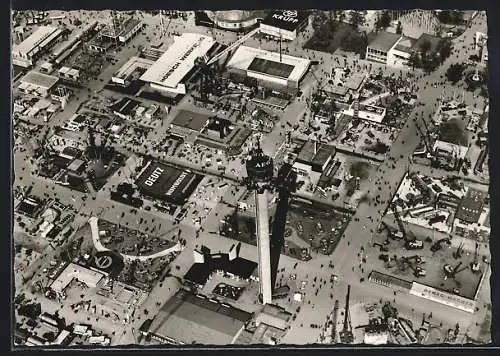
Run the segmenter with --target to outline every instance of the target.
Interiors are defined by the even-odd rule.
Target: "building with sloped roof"
[[[486,241],[489,239],[491,231],[490,222],[490,212],[488,207],[485,202],[488,196],[487,192],[480,191],[475,189],[469,188],[466,194],[462,199],[455,215],[454,230],[457,235],[480,241]]]
[[[288,10],[274,10],[264,18],[260,25],[261,32],[266,35],[284,40],[292,41],[296,39],[298,33],[304,29],[307,26],[309,15],[307,11]]]
[[[284,54],[280,55],[279,53],[246,46],[239,46],[227,64],[228,71],[236,78],[248,79],[256,81],[257,85],[263,87],[291,93],[295,93],[298,91],[300,82],[307,72],[311,63],[310,59],[296,57]]]
[[[368,45],[366,51],[366,59],[381,63],[388,64],[388,60],[390,56],[391,52],[399,43],[402,40],[403,36],[399,34],[396,34],[383,31],[379,31],[376,35]]]
[[[293,168],[298,171],[299,174],[304,175],[308,175],[312,172],[322,173],[332,159],[335,155],[336,151],[334,146],[329,145],[315,141],[306,141],[302,147],[294,163]]]
[[[34,95],[36,96],[45,97],[49,95],[49,91],[59,82],[59,78],[54,76],[42,73],[35,71],[29,71],[21,80],[18,89],[22,92]]]
[[[266,304],[264,308],[260,314],[256,318],[256,324],[258,325],[261,323],[271,326],[280,330],[286,330],[290,321],[292,317],[292,314],[288,312],[283,308],[276,305]]]
[[[486,193],[481,191],[469,188],[466,195],[463,198],[460,204],[455,217],[460,220],[467,223],[477,223],[482,212],[484,201],[486,197]]]
[[[247,322],[251,320],[252,314],[225,303],[200,295],[196,295],[182,288],[165,303],[154,318],[141,327],[141,332],[162,343],[179,345],[190,344],[223,345],[232,344],[243,330]]]
[[[183,279],[199,287],[203,287],[213,273],[221,272],[233,278],[247,280],[256,278],[257,263],[246,259],[239,256],[239,246],[236,250],[229,253],[222,253],[210,254],[209,250],[202,250],[202,252],[194,251],[196,264],[195,262],[185,275]]]
[[[41,57],[43,50],[55,44],[62,35],[61,29],[53,26],[41,26],[22,42],[12,47],[12,56],[13,64],[26,68],[33,66],[38,58]]]
[[[184,33],[179,36],[174,36],[174,43],[162,54],[160,58],[145,71],[139,79],[147,83],[152,90],[172,96],[180,94],[184,95],[187,91],[185,81],[196,68],[195,60],[208,54],[215,44],[215,40],[211,37],[195,33]]]

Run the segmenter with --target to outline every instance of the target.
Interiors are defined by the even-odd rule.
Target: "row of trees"
[[[346,11],[333,10],[335,11],[329,11],[328,15],[323,11],[316,11],[312,18],[312,26],[315,32],[316,31],[320,30],[325,24],[329,24],[333,22],[337,22],[341,23],[346,21],[347,16]],[[354,11],[354,10],[349,13],[349,19],[348,23],[355,29],[357,29],[365,23],[366,11]],[[389,19],[389,25],[390,23],[390,17]]]
[[[365,53],[368,42],[367,36],[364,32],[360,34],[358,33],[347,32],[341,39],[340,45],[343,50],[346,51],[358,53],[362,55]]]
[[[455,84],[462,79],[463,73],[465,69],[465,65],[464,65],[460,63],[455,63],[451,65],[450,65],[445,74],[448,81],[452,82],[453,86]]]
[[[434,50],[432,50],[432,43],[428,40],[423,41],[420,46],[419,51],[414,52],[410,57],[408,63],[414,68],[421,68],[428,72],[432,72],[451,55],[452,47],[450,39],[441,39]]]
[[[437,13],[437,17],[440,22],[444,24],[453,25],[458,25],[463,23],[464,19],[464,15],[463,11],[453,10],[443,10]]]
[[[341,36],[338,45],[345,51],[353,52],[361,54],[365,54],[367,43],[366,32],[359,33],[357,28],[365,22],[365,12],[359,11],[352,11],[350,14],[350,24],[353,30],[346,29],[343,23],[346,17],[346,11],[331,11],[327,13],[323,11],[316,11],[312,18],[312,26],[315,32],[312,41],[315,47],[327,50],[335,41],[336,36]]]
[[[391,25],[391,17],[389,11],[386,10],[379,14],[375,24],[375,27],[377,31],[380,30],[384,30]]]

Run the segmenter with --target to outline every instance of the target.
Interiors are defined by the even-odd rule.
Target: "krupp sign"
[[[273,14],[273,18],[286,22],[298,23],[297,15],[297,11],[293,10],[286,10],[281,14]]]

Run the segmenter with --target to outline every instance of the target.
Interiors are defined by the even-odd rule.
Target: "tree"
[[[20,315],[25,316],[32,319],[36,319],[41,313],[42,309],[41,308],[41,304],[39,303],[34,303],[30,304],[23,305],[19,308],[18,313]]]
[[[413,51],[410,55],[409,59],[408,60],[408,64],[413,67],[411,68],[414,69],[420,67],[420,58],[418,54],[418,53]]]
[[[402,25],[400,21],[399,20],[397,26],[396,30],[396,34],[402,34],[403,30]]]
[[[462,23],[463,21],[463,17],[464,15],[462,11],[452,10],[442,10],[444,11],[440,11],[437,15],[439,21],[444,24],[448,24],[457,25]]]
[[[325,13],[322,11],[316,11],[313,16],[311,24],[314,30],[315,31],[319,31],[321,27],[326,21],[327,19]]]
[[[468,145],[468,137],[467,133],[463,131],[461,126],[457,120],[453,119],[446,122],[442,123],[439,129],[439,139],[443,141],[453,143],[451,144]]]
[[[452,20],[454,24],[460,24],[463,22],[463,18],[464,14],[463,11],[454,10],[452,13]]]
[[[443,39],[439,42],[438,46],[439,50],[438,51],[440,56],[441,62],[442,62],[451,55],[452,48],[452,44],[450,40],[448,39]]]
[[[345,18],[346,18],[346,14],[345,11],[340,11],[338,15],[338,21],[340,22],[344,22]]]
[[[369,174],[369,170],[370,164],[366,162],[362,161],[358,161],[351,164],[350,170],[350,174],[363,180],[367,179]]]
[[[434,26],[434,32],[435,36],[440,37],[442,36],[444,29],[444,27],[440,24],[439,23]]]
[[[331,17],[332,15],[333,20],[338,21],[339,21],[339,19],[340,13],[343,11],[336,10],[332,10],[334,11],[330,11]]]
[[[390,11],[384,10],[378,19],[376,23],[376,28],[379,29],[385,29],[390,26],[391,22],[391,18],[389,12]]]
[[[56,336],[54,332],[48,331],[50,332],[47,332],[43,334],[43,339],[44,337],[47,341],[52,342],[56,339]]]
[[[351,13],[350,22],[351,26],[356,29],[358,29],[359,26],[364,24],[365,22],[365,17],[363,13],[359,11],[352,11]]]
[[[442,23],[446,24],[450,23],[451,19],[451,15],[449,10],[442,10],[437,14],[438,20]]]
[[[420,49],[422,53],[422,55],[425,55],[431,48],[431,44],[429,40],[424,40],[420,45]]]
[[[429,73],[436,69],[436,68],[440,63],[435,56],[429,55],[422,57],[421,64],[422,69],[426,72]]]
[[[341,39],[340,44],[341,48],[346,51],[358,53],[363,53],[366,49],[367,42],[366,38],[362,35],[350,32],[346,32]]]
[[[384,319],[394,318],[394,319],[398,317],[398,310],[394,307],[388,302],[387,302],[383,305],[382,310],[382,312],[384,316]]]
[[[328,24],[327,29],[328,27],[328,31],[324,31],[327,32],[328,38],[333,38],[336,31],[337,31],[338,23],[335,21],[329,21]]]
[[[455,84],[462,79],[463,74],[465,67],[464,65],[459,63],[455,63],[455,64],[450,65],[445,74],[447,79],[454,84]]]
[[[371,150],[379,154],[384,154],[388,151],[389,147],[389,146],[384,143],[380,141],[377,141],[373,147],[372,146]]]
[[[480,92],[480,96],[481,96],[487,99],[489,98],[488,90],[487,86],[482,86]]]

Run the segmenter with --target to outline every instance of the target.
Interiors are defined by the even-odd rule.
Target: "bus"
[[[412,218],[415,218],[427,212],[434,210],[435,209],[431,206],[423,206],[425,207],[418,208],[413,210],[409,213]]]
[[[48,19],[52,21],[56,21],[65,19],[66,17],[66,15],[53,15],[55,16],[50,16]]]
[[[406,320],[400,318],[397,320],[397,324],[403,336],[407,338],[410,343],[416,343],[417,341],[415,333],[410,327],[406,321]]]

